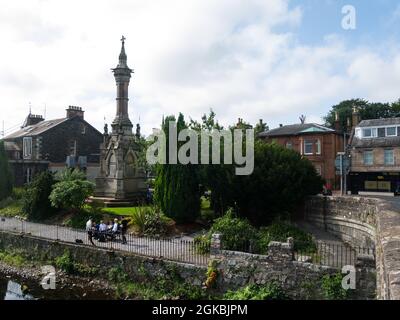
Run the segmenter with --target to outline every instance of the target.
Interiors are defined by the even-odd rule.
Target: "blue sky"
[[[363,44],[368,45],[376,43],[377,39],[385,40],[391,38],[399,40],[400,14],[400,2],[393,0],[295,0],[290,2],[290,7],[301,6],[303,13],[302,25],[298,30],[299,41],[306,44],[315,44],[320,42],[328,34],[334,33],[344,37],[349,44],[359,45]],[[344,5],[351,5],[355,7],[357,16],[357,29],[350,31],[342,29],[340,21],[344,18],[341,10]],[[399,9],[397,19],[395,19],[395,11]]]
[[[2,43],[0,54],[0,127],[3,120],[7,129],[22,123],[31,103],[33,113],[43,114],[45,107],[47,119],[63,117],[68,104],[84,107],[86,119],[101,131],[105,121],[112,122],[115,112],[115,83],[110,69],[116,65],[119,52],[121,34],[125,35],[129,66],[135,70],[130,87],[130,117],[134,123],[140,121],[146,135],[159,125],[163,115],[182,113],[188,118],[198,119],[212,107],[223,125],[233,124],[239,117],[254,124],[261,118],[273,127],[283,124],[296,123],[301,114],[307,115],[307,122],[320,122],[331,106],[345,99],[364,98],[373,101],[393,101],[400,98],[400,1],[386,0],[174,0],[68,0],[28,0],[14,1],[0,0],[0,36]],[[343,5],[355,6],[357,23],[356,30],[344,30],[341,26]]]

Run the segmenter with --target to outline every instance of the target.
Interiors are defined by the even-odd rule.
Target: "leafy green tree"
[[[0,141],[0,200],[6,198],[11,195],[13,186],[13,179],[11,171],[9,165],[7,156],[5,150],[4,145],[4,141]]]
[[[335,124],[336,117],[336,113],[338,113],[339,120],[341,128],[347,131],[351,129],[351,123],[353,108],[356,107],[360,110],[365,107],[368,103],[368,101],[361,99],[352,99],[343,101],[338,104],[333,106],[324,119],[325,123],[328,127],[334,128]],[[348,119],[350,119],[350,129],[348,126]]]
[[[93,193],[95,185],[91,182],[86,180],[86,177],[84,173],[78,170],[73,170],[67,169],[57,175],[57,181],[54,185],[51,192],[49,198],[52,206],[56,208],[63,209],[71,209],[79,211],[83,206],[87,198]]]
[[[199,180],[198,175],[198,170],[196,165],[166,164],[161,164],[157,166],[157,178],[155,184],[155,201],[164,213],[169,217],[180,223],[185,222],[193,222],[198,217],[200,210]],[[166,134],[167,150],[167,161],[169,160],[168,147],[170,142],[169,131],[169,122],[171,121],[176,123],[178,133],[187,127],[182,114],[179,114],[177,122],[174,116],[170,116],[165,119],[162,124],[162,128]],[[178,145],[178,150],[181,145],[186,142],[180,142]]]
[[[400,100],[392,103],[371,103],[365,100],[361,99],[352,99],[343,101],[338,104],[333,106],[325,118],[325,122],[327,126],[334,128],[335,125],[336,113],[338,113],[340,125],[341,129],[348,131],[350,130],[352,125],[351,122],[353,110],[354,107],[357,107],[361,120],[397,117],[400,116]],[[347,125],[350,118],[350,127]]]
[[[51,216],[55,213],[55,209],[51,205],[49,198],[53,186],[55,182],[54,175],[48,171],[44,171],[35,176],[33,180],[26,188],[25,194],[23,198],[23,204],[22,211],[27,215],[29,219],[36,220],[40,220],[45,219]]]
[[[260,225],[266,225],[276,218],[284,214],[293,212],[306,196],[316,194],[322,190],[323,180],[317,173],[311,162],[293,150],[289,150],[275,143],[267,144],[262,141],[256,141],[254,155],[254,170],[252,174],[248,176],[235,176],[233,181],[234,197],[239,214],[249,219],[254,223]]]
[[[212,164],[212,155],[211,138],[209,144],[209,165],[199,165],[199,177],[201,185],[207,190],[211,190],[210,206],[218,216],[222,216],[233,203],[230,185],[232,184],[233,172],[234,169],[232,165],[224,165],[222,159],[220,164]],[[210,134],[214,129],[219,131],[225,129],[217,122],[215,112],[211,109],[208,115],[204,114],[200,123],[191,119],[190,127],[199,133],[202,131]],[[223,160],[224,144],[223,139],[220,140],[220,155]],[[201,146],[199,140],[199,151]],[[199,159],[199,163],[201,163],[200,158]]]

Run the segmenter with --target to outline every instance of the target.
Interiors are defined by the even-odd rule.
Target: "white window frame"
[[[372,128],[363,128],[362,131],[362,137],[365,138],[372,138]],[[370,131],[370,135],[366,135],[366,132],[367,130]]]
[[[317,139],[316,145],[317,149],[316,147],[317,151],[316,154],[319,155],[323,154],[322,153],[321,140],[319,139]]]
[[[384,163],[385,165],[389,165],[390,166],[395,164],[394,151],[393,149],[384,149]],[[391,152],[391,161],[389,162],[388,163],[387,158],[386,156],[389,151]]]
[[[286,146],[285,144],[286,149],[293,150],[293,145],[291,141],[286,142]]]
[[[388,137],[392,137],[397,136],[397,128],[394,126],[389,126],[391,127],[386,127],[386,136]],[[395,133],[390,135],[389,136],[388,129],[394,129],[395,131]]]
[[[24,137],[23,140],[23,158],[26,159],[30,159],[32,156],[33,146],[32,141],[32,137]]]
[[[304,155],[311,155],[315,154],[313,152],[314,141],[312,140],[305,139],[304,142]],[[307,153],[307,150],[306,145],[310,145],[311,143],[311,153]]]
[[[25,183],[28,184],[32,182],[32,168],[29,167],[27,168],[26,169]]]

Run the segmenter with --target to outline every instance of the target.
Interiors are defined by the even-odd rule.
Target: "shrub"
[[[69,209],[80,210],[84,204],[86,199],[93,193],[94,189],[94,183],[87,181],[84,173],[77,170],[72,170],[68,169],[58,175],[57,178],[58,182],[54,185],[50,196],[51,206],[62,209]]]
[[[253,174],[246,176],[234,176],[232,189],[234,194],[234,199],[237,205],[239,214],[258,225],[267,225],[272,222],[275,218],[281,216],[283,212],[292,212],[302,203],[306,196],[316,194],[322,190],[323,182],[322,178],[318,175],[314,166],[309,160],[304,158],[297,152],[285,148],[275,143],[268,144],[263,141],[256,141],[254,152],[254,169]],[[223,186],[229,190],[230,186]]]
[[[167,235],[170,227],[174,224],[174,221],[163,214],[158,207],[154,206],[149,207],[138,207],[133,213],[130,218],[130,224],[133,225],[137,232],[142,235],[153,237],[161,237]]]
[[[326,275],[322,277],[321,285],[325,298],[329,300],[346,300],[348,297],[349,291],[345,290],[342,285],[343,274],[339,273],[338,273],[334,275]]]
[[[69,251],[67,250],[65,250],[63,255],[58,257],[55,259],[55,263],[56,267],[62,270],[67,273],[71,274],[74,273],[75,268],[74,267],[74,263]]]
[[[209,232],[208,238],[211,239],[212,234],[222,234],[222,240],[223,248],[227,250],[242,250],[250,245],[256,246],[258,242],[258,231],[245,219],[236,217],[234,214],[232,209],[229,209],[227,213],[223,217],[216,219]]]
[[[49,198],[50,193],[51,195],[52,188],[55,182],[54,177],[52,173],[48,171],[44,171],[36,176],[30,185],[27,186],[23,199],[22,211],[26,214],[29,219],[36,220],[40,220],[45,219],[53,215],[55,211],[51,204]]]
[[[225,215],[215,220],[214,223],[206,235],[199,235],[194,238],[195,247],[197,252],[201,254],[209,253],[211,240],[213,234],[222,234],[222,245],[224,250],[243,251],[252,247],[252,251],[258,251],[259,243],[259,235],[257,229],[252,226],[246,219],[236,217],[232,209],[229,209]]]
[[[89,218],[92,218],[92,220],[97,222],[103,219],[103,214],[100,212],[102,211],[92,210],[90,206],[89,208],[85,210],[81,210],[81,211],[74,214],[68,219],[64,221],[65,225],[73,228],[82,229],[85,225]]]
[[[26,192],[25,188],[21,187],[15,187],[14,189],[13,187],[12,198],[12,199],[16,200],[20,200],[24,197]]]
[[[286,300],[289,298],[285,294],[281,287],[274,283],[270,283],[265,285],[259,286],[261,285],[249,285],[236,291],[229,291],[224,295],[224,299],[229,300]]]
[[[260,229],[260,244],[263,248],[267,248],[270,241],[286,242],[288,237],[292,237],[294,240],[294,249],[304,252],[313,253],[317,250],[316,246],[311,235],[296,227],[287,222],[277,221],[268,226]]]
[[[130,223],[134,226],[136,230],[139,234],[143,234],[144,232],[145,227],[146,215],[150,212],[144,207],[139,207],[135,210],[134,210],[130,217]]]
[[[167,216],[180,223],[194,222],[200,214],[200,203],[199,184],[198,169],[196,165],[168,164],[159,164],[157,167],[157,177],[155,183],[154,201]],[[169,123],[175,122],[178,133],[187,127],[183,115],[179,114],[178,120],[173,116],[166,117],[162,124],[163,131],[168,133]],[[178,148],[185,143],[179,142]],[[167,144],[169,144],[169,138],[167,135]]]
[[[78,263],[75,262],[71,256],[70,252],[67,250],[65,250],[62,256],[60,256],[55,259],[55,263],[56,267],[60,269],[69,274],[84,275],[88,276],[97,274],[98,272],[97,268],[92,268],[88,266]]]

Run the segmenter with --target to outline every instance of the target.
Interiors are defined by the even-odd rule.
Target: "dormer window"
[[[387,135],[388,136],[394,136],[398,135],[396,133],[396,127],[388,127],[387,129],[386,127]]]
[[[32,156],[32,137],[24,137],[23,140],[23,155],[24,159],[30,159]]]

